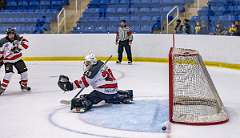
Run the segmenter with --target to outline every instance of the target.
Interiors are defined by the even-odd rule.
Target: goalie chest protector
[[[86,76],[87,77],[90,79],[93,79],[100,70],[104,64],[102,61],[98,60],[97,63],[98,64],[93,65],[89,70],[84,73]]]

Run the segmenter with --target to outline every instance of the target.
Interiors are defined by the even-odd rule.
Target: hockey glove
[[[64,91],[69,91],[73,90],[73,83],[69,81],[69,78],[67,76],[61,75],[60,74],[58,82],[58,86]]]

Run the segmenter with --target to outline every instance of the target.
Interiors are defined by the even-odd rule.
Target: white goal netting
[[[189,124],[203,125],[214,124],[222,123],[227,121],[228,119],[227,113],[225,112],[223,104],[212,81],[210,76],[207,70],[201,57],[198,52],[194,50],[177,48],[172,48],[169,55],[170,91],[170,121],[175,122]]]

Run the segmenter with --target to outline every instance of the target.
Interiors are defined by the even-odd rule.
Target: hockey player
[[[79,80],[75,80],[74,82],[70,82],[68,77],[63,75],[60,75],[58,83],[58,86],[64,91],[70,91],[74,90],[78,88],[85,88],[89,86],[90,85],[93,87],[94,91],[93,91],[89,94],[80,95],[80,98],[76,98],[72,99],[71,104],[71,110],[75,109],[76,112],[84,112],[90,109],[93,105],[98,103],[102,101],[103,100],[108,103],[130,103],[133,99],[133,95],[132,90],[124,91],[119,91],[118,88],[118,84],[110,68],[106,66],[103,62],[99,60],[97,61],[95,56],[94,54],[90,54],[86,56],[84,61],[85,71],[83,75]]]
[[[30,91],[31,88],[27,86],[28,80],[28,76],[27,72],[28,70],[24,62],[21,58],[22,57],[22,53],[21,51],[26,49],[29,47],[28,40],[24,38],[19,36],[14,28],[8,28],[6,32],[6,37],[2,38],[0,41],[0,56],[1,58],[2,56],[5,67],[5,75],[1,83],[0,90],[0,95],[3,94],[7,87],[9,83],[14,72],[13,71],[13,67],[15,67],[20,75],[21,75],[21,81],[19,82],[20,86],[23,91]]]

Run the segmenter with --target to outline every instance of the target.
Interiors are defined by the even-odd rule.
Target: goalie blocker
[[[67,76],[61,75],[60,75],[58,83],[58,86],[64,91],[71,91],[75,89],[80,88],[82,89],[92,85],[93,89],[95,90],[88,94],[80,95],[79,99],[76,95],[71,101],[71,110],[75,110],[77,112],[85,112],[90,109],[91,109],[93,105],[98,103],[104,100],[107,103],[119,104],[122,103],[130,103],[133,99],[133,92],[132,90],[124,91],[119,91],[117,82],[110,68],[106,66],[106,61],[104,64],[101,60],[96,61],[95,55],[91,54],[85,57],[84,65],[85,67],[85,71],[82,77],[78,80],[71,82]]]

